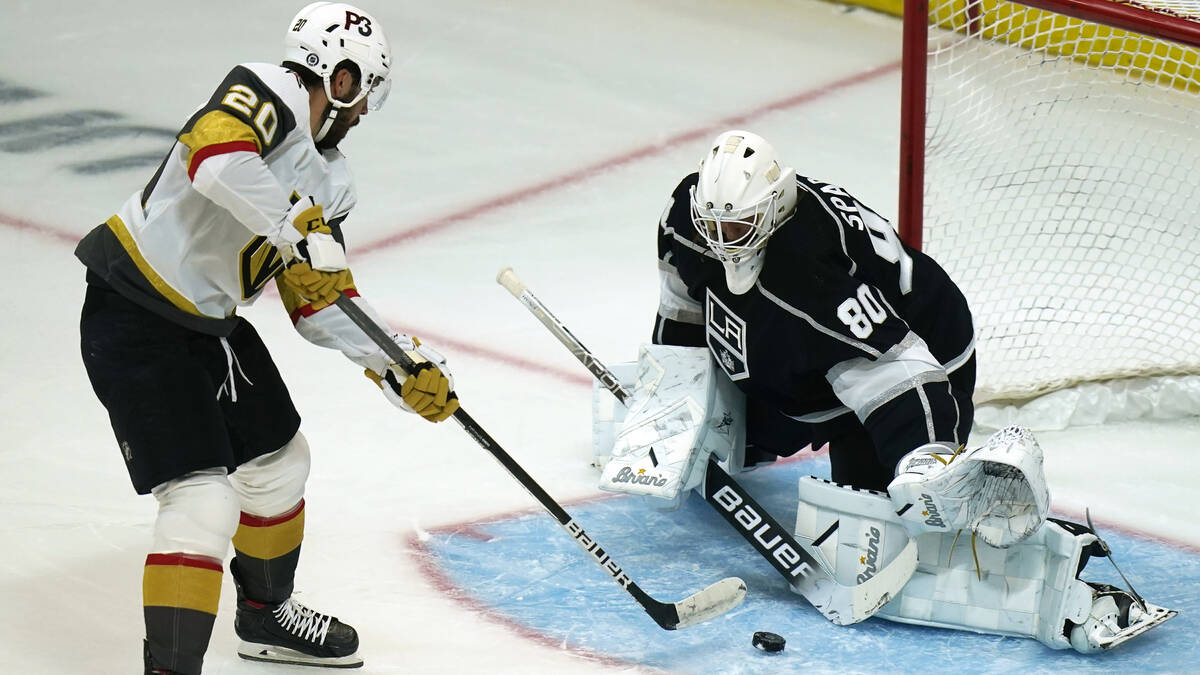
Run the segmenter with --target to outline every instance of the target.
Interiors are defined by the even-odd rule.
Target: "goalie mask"
[[[732,130],[717,136],[700,164],[698,183],[691,191],[691,213],[693,225],[725,268],[727,284],[733,293],[742,295],[752,287],[762,267],[762,252],[770,236],[792,216],[796,206],[797,192],[794,168],[782,167],[774,148],[760,136],[746,131]]]
[[[285,37],[285,61],[300,65],[322,79],[325,93],[331,104],[331,109],[317,136],[318,142],[325,135],[339,111],[355,107],[366,98],[368,110],[379,110],[387,98],[391,83],[388,77],[391,60],[390,47],[381,24],[370,14],[349,4],[329,2],[315,2],[306,6],[293,18]],[[338,65],[345,60],[354,63],[359,70],[360,90],[351,101],[339,101],[332,95],[331,79]]]

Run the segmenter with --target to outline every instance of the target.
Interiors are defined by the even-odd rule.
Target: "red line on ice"
[[[641,147],[509,193],[498,196],[422,223],[408,229],[356,248],[356,253],[369,254],[443,231],[454,226],[463,224],[480,216],[588,179],[604,172],[674,150],[682,145],[696,143],[727,129],[740,127],[753,120],[768,114],[793,108],[833,94],[898,70],[900,65],[899,61],[885,64],[785,98],[765,104],[744,113],[724,118],[707,126],[683,132],[657,143]]]
[[[81,239],[82,235],[41,224],[0,212],[0,225],[11,227],[19,230],[37,233],[59,241],[74,245]]]

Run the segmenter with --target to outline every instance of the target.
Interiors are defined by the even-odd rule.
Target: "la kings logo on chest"
[[[706,341],[710,350],[722,368],[732,380],[736,381],[748,378],[749,374],[746,344],[747,327],[745,321],[726,306],[711,290],[706,290]]]

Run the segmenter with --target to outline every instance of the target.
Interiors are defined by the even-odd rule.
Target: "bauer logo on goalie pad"
[[[706,341],[712,353],[727,375],[734,381],[749,378],[746,345],[746,334],[747,330],[745,322],[728,308],[709,290],[707,294],[706,307],[707,322],[706,331]]]

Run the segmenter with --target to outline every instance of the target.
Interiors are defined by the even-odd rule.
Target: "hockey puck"
[[[783,650],[786,643],[784,638],[772,632],[758,631],[753,634],[752,645],[758,649],[767,652],[779,652]]]

